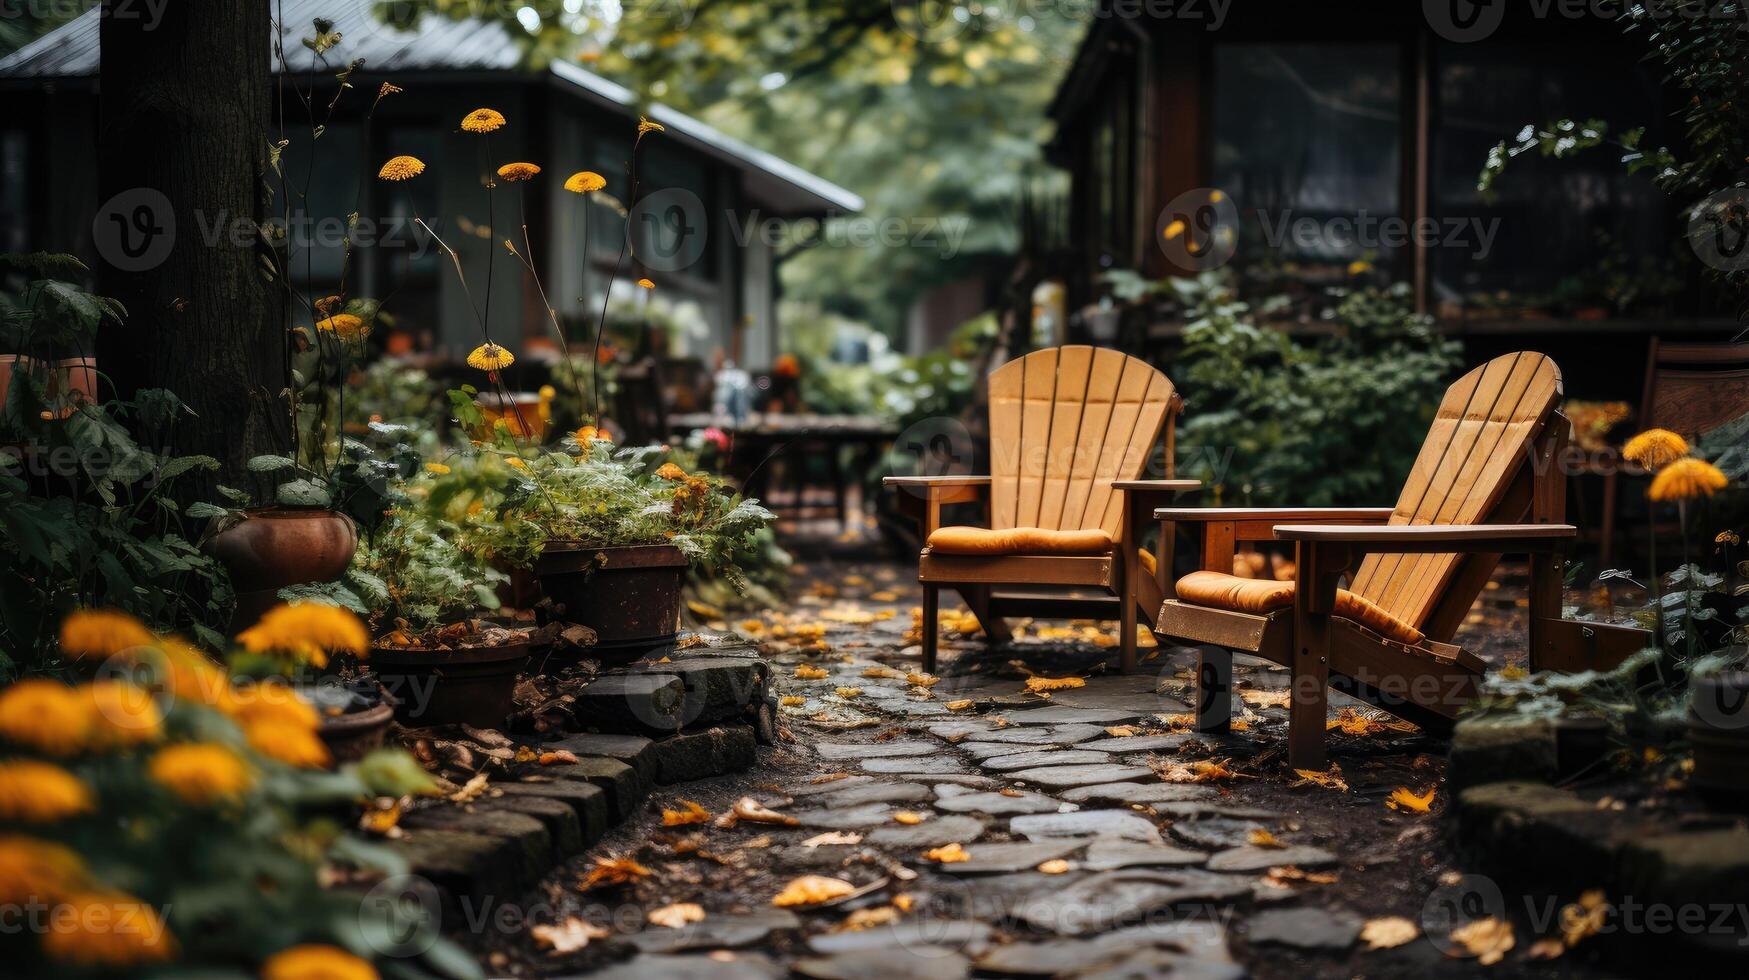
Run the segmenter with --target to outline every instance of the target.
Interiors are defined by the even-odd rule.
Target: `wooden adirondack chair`
[[[1037,351],[999,367],[988,376],[991,476],[889,477],[884,482],[901,493],[901,505],[919,520],[924,542],[918,576],[923,585],[922,666],[927,673],[936,670],[939,593],[944,586],[958,590],[992,641],[1010,637],[1003,616],[1085,617],[1120,621],[1120,660],[1124,670],[1134,670],[1138,606],[1148,616],[1164,596],[1163,570],[1170,568],[1170,554],[1162,554],[1152,575],[1142,575],[1135,532],[1147,526],[1147,513],[1180,492],[1200,487],[1199,481],[1138,479],[1163,439],[1168,478],[1172,471],[1174,425],[1183,404],[1166,376],[1143,361],[1110,349],[1068,346]],[[940,526],[942,506],[980,500],[986,504],[986,528]],[[1099,590],[1105,595],[1072,596],[1068,589]]]
[[[1220,731],[1230,722],[1231,650],[1254,654],[1291,669],[1289,761],[1292,768],[1325,769],[1327,687],[1334,687],[1425,727],[1446,728],[1472,696],[1485,667],[1477,657],[1449,642],[1504,552],[1531,555],[1528,619],[1531,670],[1612,666],[1646,643],[1645,631],[1561,621],[1562,549],[1576,529],[1564,523],[1565,477],[1560,461],[1572,427],[1557,410],[1563,389],[1557,365],[1542,354],[1522,352],[1493,359],[1449,387],[1395,508],[1158,509],[1156,519],[1202,527],[1202,570],[1178,580],[1176,597],[1163,601],[1154,630],[1161,640],[1201,646],[1197,727]],[[1294,541],[1296,582],[1255,582],[1230,576],[1235,541]],[[1352,571],[1350,586],[1339,590],[1339,579]]]

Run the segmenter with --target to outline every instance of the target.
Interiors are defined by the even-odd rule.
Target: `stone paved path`
[[[579,919],[602,927],[596,941],[561,956],[521,931],[486,941],[492,968],[511,975],[732,978],[796,975],[819,978],[1013,976],[1158,977],[1474,975],[1476,961],[1448,958],[1443,934],[1373,951],[1359,937],[1366,920],[1399,915],[1420,924],[1430,895],[1459,877],[1437,834],[1438,796],[1430,813],[1398,812],[1385,804],[1393,789],[1437,787],[1443,767],[1439,743],[1379,722],[1338,697],[1332,717],[1360,734],[1331,732],[1343,790],[1310,784],[1284,769],[1285,674],[1250,663],[1237,670],[1244,715],[1230,735],[1204,736],[1184,729],[1189,676],[1185,652],[1144,648],[1142,674],[1117,676],[1113,635],[1085,624],[1029,626],[1013,644],[995,651],[950,629],[940,678],[920,677],[912,616],[916,587],[897,566],[821,566],[790,610],[720,624],[764,643],[780,702],[780,741],[751,772],[657,794],[648,808],[545,883],[532,919]],[[806,874],[836,879],[850,894],[822,905],[777,909],[772,898]],[[641,870],[624,883],[578,888],[590,870],[614,859],[633,859]],[[1493,976],[1574,974],[1579,963],[1537,964],[1516,956],[1488,971]],[[652,911],[683,903],[697,904],[704,918],[672,928],[646,921]],[[1030,693],[1027,677],[1081,677],[1083,685]],[[709,822],[668,825],[690,802],[711,814]]]

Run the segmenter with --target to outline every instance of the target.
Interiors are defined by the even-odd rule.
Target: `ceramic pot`
[[[529,645],[523,640],[496,646],[452,649],[373,647],[369,663],[383,687],[395,701],[394,719],[409,728],[451,724],[466,724],[481,728],[502,729],[511,711],[516,679],[529,658]]]
[[[544,595],[554,603],[560,620],[590,627],[598,637],[592,653],[608,663],[628,662],[672,644],[677,634],[684,579],[689,562],[672,544],[599,547],[583,542],[553,540],[547,542],[534,567]]]
[[[228,569],[239,604],[233,619],[233,634],[253,625],[263,613],[279,603],[278,590],[291,585],[332,581],[341,575],[351,561],[358,542],[356,525],[348,516],[332,510],[273,507],[247,510],[210,540],[206,549]]]

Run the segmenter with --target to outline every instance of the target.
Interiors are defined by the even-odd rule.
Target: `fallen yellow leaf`
[[[1295,774],[1300,779],[1291,786],[1313,785],[1345,793],[1349,788],[1342,776],[1339,765],[1332,764],[1329,770],[1322,772],[1305,769],[1294,769]]]
[[[1399,916],[1389,916],[1369,920],[1364,924],[1359,937],[1370,950],[1388,949],[1401,946],[1413,940],[1420,934],[1420,930],[1412,920]]]
[[[1564,906],[1561,911],[1561,938],[1565,947],[1571,947],[1599,932],[1605,923],[1607,908],[1604,892],[1595,889],[1584,892],[1577,902]]]
[[[1556,959],[1565,954],[1566,948],[1560,939],[1549,937],[1536,940],[1526,951],[1526,958],[1530,960],[1541,961]]]
[[[750,796],[743,796],[736,801],[732,808],[731,813],[736,820],[757,823],[775,824],[786,826],[798,826],[799,820],[795,817],[779,813],[760,804]]]
[[[1251,831],[1248,837],[1249,844],[1256,847],[1268,849],[1284,849],[1287,845],[1267,829],[1258,828]]]
[[[809,680],[820,680],[825,679],[830,675],[826,670],[806,664],[798,665],[794,673],[794,678]]]
[[[633,859],[602,856],[594,859],[594,865],[578,885],[579,890],[587,891],[597,887],[624,884],[633,880],[650,876],[653,872]]]
[[[523,745],[518,747],[514,757],[516,762],[521,763],[535,762],[540,755],[527,745]]]
[[[535,925],[530,928],[529,933],[536,942],[551,949],[551,955],[558,956],[584,949],[591,940],[607,938],[612,933],[608,929],[594,925],[573,915],[558,925]]]
[[[1500,962],[1515,945],[1515,935],[1511,922],[1491,917],[1486,917],[1471,922],[1453,931],[1450,938],[1470,956],[1476,957],[1481,965],[1490,966]]]
[[[1108,727],[1104,729],[1105,734],[1112,737],[1129,737],[1138,734],[1140,730],[1134,726],[1130,725]]]
[[[900,824],[911,825],[921,824],[927,818],[924,814],[912,811],[898,811],[893,814],[893,819]]]
[[[939,683],[940,678],[930,674],[918,672],[913,672],[906,675],[906,679],[910,684],[921,687],[929,688]]]
[[[947,702],[944,706],[951,711],[961,711],[972,707],[975,702],[971,699],[963,699]]]
[[[1281,707],[1288,707],[1291,699],[1290,691],[1286,690],[1271,690],[1243,689],[1238,692],[1245,703],[1256,708]]]
[[[852,845],[860,843],[864,837],[859,833],[843,831],[832,831],[819,834],[802,842],[803,847],[812,848],[827,845]]]
[[[1437,791],[1437,787],[1429,787],[1424,795],[1418,795],[1404,786],[1394,789],[1387,801],[1387,806],[1393,809],[1419,813],[1428,813]]]
[[[959,843],[953,843],[926,851],[922,856],[926,859],[944,864],[965,862],[969,860],[970,856]]]
[[[903,679],[906,675],[891,668],[877,665],[863,669],[861,676],[873,679],[889,678],[894,679]]]
[[[724,619],[724,613],[718,607],[696,600],[688,599],[685,604],[689,610],[699,617],[705,619]]]
[[[673,929],[681,928],[690,923],[704,920],[706,915],[701,906],[695,903],[676,903],[650,911],[647,915],[647,921],[652,924]]]
[[[841,698],[851,698],[859,696],[863,693],[862,688],[858,687],[849,687],[841,686],[834,689],[837,696]]]
[[[854,892],[856,888],[848,882],[838,879],[815,875],[806,875],[795,879],[788,883],[780,893],[773,898],[772,905],[780,907],[815,905],[846,896]]]
[[[1052,678],[1034,676],[1026,679],[1025,684],[1027,690],[1033,693],[1084,687],[1086,682],[1083,678],[1075,676]]]
[[[696,802],[684,799],[678,799],[681,809],[664,809],[662,815],[663,826],[680,826],[707,823],[713,815]]]
[[[791,695],[780,698],[780,705],[786,707],[798,707],[804,705],[806,700],[804,696]]]
[[[1060,858],[1045,861],[1036,867],[1039,872],[1053,875],[1066,873],[1074,867],[1069,861]]]
[[[1219,760],[1200,760],[1186,764],[1177,762],[1159,763],[1155,765],[1156,771],[1164,782],[1179,783],[1190,783],[1211,782],[1235,778],[1240,775],[1228,768],[1229,759]]]

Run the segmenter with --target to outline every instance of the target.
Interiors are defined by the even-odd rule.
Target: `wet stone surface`
[[[530,897],[543,922],[580,918],[603,933],[577,951],[559,954],[524,931],[483,946],[492,976],[947,978],[978,976],[1228,978],[1232,977],[1472,976],[1475,962],[1448,958],[1424,937],[1398,949],[1370,951],[1356,938],[1365,919],[1397,914],[1418,922],[1429,894],[1456,868],[1436,833],[1437,815],[1405,814],[1382,805],[1394,788],[1435,786],[1443,765],[1423,739],[1332,732],[1333,755],[1347,791],[1310,785],[1284,766],[1286,673],[1241,657],[1236,668],[1233,733],[1205,736],[1182,727],[1192,697],[1194,654],[1144,646],[1138,675],[1118,676],[1110,626],[1017,622],[1018,639],[998,648],[944,626],[940,678],[921,677],[910,611],[917,601],[914,567],[804,565],[790,607],[710,626],[736,631],[764,657],[760,678],[778,705],[776,745],[759,749],[750,770],[669,786],[642,744],[595,735],[588,755],[625,763],[651,792],[626,822],[549,874]],[[675,694],[691,694],[733,671],[668,671],[699,679],[678,692],[653,669],[646,680],[622,682],[609,709],[668,724]],[[515,852],[512,841],[449,829],[451,875],[490,875]],[[778,909],[773,899],[804,874],[835,880],[850,895]],[[667,929],[646,917],[676,903],[697,903],[704,918]],[[615,783],[594,763],[592,806],[603,811]],[[518,812],[551,834],[572,832],[556,812]],[[591,875],[616,860],[637,862],[623,881]],[[1027,689],[1027,677],[1083,679],[1053,684],[1048,698]],[[1515,952],[1510,975],[1543,975]],[[733,813],[744,796],[775,814]],[[1332,717],[1358,703],[1333,695]],[[684,817],[682,799],[699,805],[706,817]],[[634,706],[627,695],[647,687],[648,705]]]

